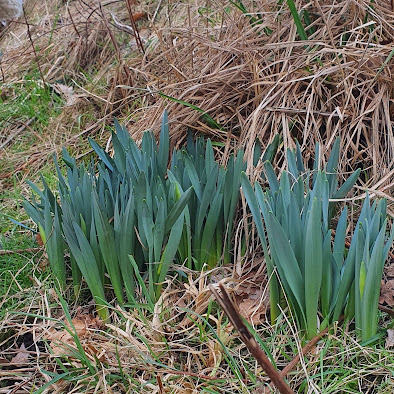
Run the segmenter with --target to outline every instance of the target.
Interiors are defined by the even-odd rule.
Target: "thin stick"
[[[140,35],[134,19],[132,9],[131,0],[125,0],[131,24],[132,27],[135,35],[137,45],[143,54],[145,54],[145,51]]]
[[[44,248],[40,247],[38,247],[34,248],[21,249],[13,250],[0,250],[0,254],[1,256],[4,255],[18,254],[25,253],[33,253],[39,251],[40,251]]]
[[[111,29],[110,28],[104,14],[103,8],[102,7],[100,3],[100,8],[102,19],[104,23],[111,40],[114,46],[117,59],[119,64],[121,64],[121,58],[120,49],[118,44]]]
[[[313,338],[302,348],[301,352],[302,356],[304,356],[312,350],[312,349],[317,343],[320,340],[326,335],[331,327],[326,328],[320,332]],[[283,378],[292,370],[293,370],[300,360],[300,354],[297,354],[286,366],[280,373],[280,374]],[[343,314],[339,319],[338,322],[342,321],[344,317],[343,318]]]
[[[30,26],[27,20],[27,19],[24,7],[23,8],[23,13],[25,21],[27,27],[27,31],[29,39],[30,42],[35,56],[35,60],[37,64],[38,69],[45,89],[47,89],[47,86],[45,80],[44,75],[42,71],[41,66],[38,59],[38,55],[32,38],[30,30]]]
[[[281,375],[272,364],[265,353],[260,347],[253,336],[240,318],[239,314],[236,310],[234,305],[226,291],[222,283],[219,283],[219,287],[221,291],[221,296],[217,291],[214,286],[209,285],[209,288],[239,334],[241,339],[271,380],[281,393],[286,394],[294,394]]]
[[[378,306],[379,310],[388,314],[391,316],[394,316],[394,309],[387,307],[384,306],[379,304]]]
[[[310,352],[312,349],[317,343],[320,340],[328,333],[329,327],[328,327],[322,331],[312,339],[303,347],[301,352],[303,356]],[[283,378],[292,370],[293,370],[300,360],[300,354],[297,354],[286,366],[280,373],[280,374]]]
[[[70,8],[67,4],[67,11],[69,16],[72,23],[73,28],[76,33],[79,36],[77,37],[81,37],[81,35],[78,30],[73,19],[70,9]]]

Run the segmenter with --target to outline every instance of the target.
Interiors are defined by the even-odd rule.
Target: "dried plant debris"
[[[21,310],[29,315],[8,314],[0,323],[0,392],[13,389],[19,385],[28,391],[34,391],[45,386],[51,391],[67,392],[78,387],[86,392],[111,390],[115,392],[157,392],[159,375],[165,391],[179,393],[208,390],[213,387],[224,392],[239,392],[240,386],[251,392],[268,386],[270,382],[267,377],[250,356],[245,346],[239,342],[236,331],[212,300],[206,302],[207,288],[206,273],[198,277],[190,275],[189,286],[183,288],[174,282],[172,288],[159,302],[154,317],[144,308],[125,310],[118,307],[113,309],[111,324],[104,325],[85,308],[63,310],[53,291],[47,291],[42,286],[29,296],[29,306]],[[383,348],[360,348],[353,335],[339,327],[327,336],[331,346],[325,347],[326,341],[316,343],[316,351],[310,351],[307,357],[295,365],[287,380],[292,389],[296,390],[302,385],[313,387],[323,387],[328,390],[347,390],[350,384],[361,384],[366,388],[376,386],[380,388],[385,380],[387,389],[394,388],[390,382],[390,353],[384,349],[386,338],[383,338]],[[265,340],[265,349],[281,371],[297,354],[297,346],[302,347],[292,326],[284,323],[274,328],[263,321],[255,328],[254,336]],[[11,358],[24,354],[23,345],[30,356],[23,364],[10,365]],[[324,367],[335,364],[322,384],[319,377],[322,371],[321,361]],[[238,291],[244,295],[249,285],[245,281],[240,283]],[[233,294],[237,298],[237,284],[233,282]],[[187,316],[192,324],[182,324]],[[7,338],[2,335],[6,332],[10,334]],[[72,317],[65,317],[69,312]]]
[[[77,314],[71,321],[71,324],[67,320],[63,322],[65,324],[59,329],[53,328],[49,330],[44,337],[44,339],[48,340],[50,344],[51,352],[54,357],[59,356],[72,355],[73,351],[77,350],[75,336],[77,336],[81,342],[84,350],[92,356],[98,356],[98,352],[95,346],[95,332],[103,326],[99,319],[90,315]]]
[[[390,307],[394,307],[394,279],[391,279],[386,281],[382,279],[381,291],[379,301],[380,304],[382,304],[386,305]]]
[[[343,180],[360,167],[359,191],[353,195],[353,227],[366,189],[371,197],[387,197],[387,214],[394,218],[394,104],[393,7],[391,1],[296,2],[304,30],[299,30],[287,2],[250,0],[205,2],[130,2],[135,18],[135,30],[124,1],[77,0],[68,2],[28,0],[24,4],[26,17],[9,23],[0,32],[1,61],[0,66],[0,190],[8,191],[19,185],[26,196],[25,178],[32,179],[48,161],[49,156],[67,146],[79,159],[89,153],[87,135],[106,144],[114,117],[119,118],[138,142],[145,130],[152,128],[158,137],[160,119],[166,106],[170,115],[171,147],[184,145],[188,126],[196,136],[202,134],[213,139],[216,157],[224,163],[235,148],[244,147],[250,173],[256,139],[265,147],[279,132],[281,142],[273,167],[280,172],[285,166],[283,153],[298,140],[307,163],[313,161],[315,143],[320,142],[323,162],[327,160],[336,137],[340,137],[341,149],[338,170]],[[207,272],[196,278],[194,273],[185,271],[189,281],[181,283],[168,277],[168,288],[155,307],[154,318],[141,305],[127,310],[112,309],[111,324],[101,327],[88,310],[80,311],[69,305],[74,329],[70,326],[46,279],[40,280],[33,275],[35,289],[23,289],[15,296],[21,314],[7,314],[0,322],[0,392],[33,392],[43,387],[53,392],[165,392],[178,393],[211,391],[232,392],[267,392],[269,381],[248,353],[207,291]],[[378,343],[361,349],[352,332],[339,326],[317,345],[312,357],[300,361],[287,380],[293,390],[316,392],[394,392],[391,367],[393,363],[392,330]],[[239,262],[233,276],[231,268],[212,272],[220,280],[231,277],[234,298],[245,319],[255,327],[257,337],[263,337],[277,367],[282,370],[302,347],[293,322],[285,321],[274,327],[267,324],[264,279],[257,278],[257,272],[266,278],[261,263],[247,267],[251,277],[245,278],[246,267]],[[31,84],[48,91],[51,99],[46,107],[45,123],[35,115],[10,116],[3,111]],[[393,262],[386,267],[380,302],[392,309]],[[2,208],[20,209],[17,202],[1,198]],[[70,337],[78,340],[82,346],[78,349]],[[262,254],[252,249],[249,254]]]
[[[361,186],[389,199],[389,212],[393,213],[393,167],[394,153],[392,85],[393,65],[392,49],[394,14],[388,1],[379,2],[370,9],[362,2],[318,5],[313,3],[304,4],[302,11],[306,37],[300,36],[287,3],[267,2],[260,4],[250,1],[229,3],[220,1],[205,8],[198,4],[175,3],[168,9],[156,5],[133,5],[136,19],[144,12],[147,16],[135,22],[143,37],[144,55],[130,45],[132,24],[124,2],[110,2],[101,8],[98,1],[51,2],[51,7],[33,0],[28,3],[26,10],[33,42],[40,47],[40,56],[37,60],[26,35],[26,24],[20,23],[8,27],[1,40],[3,50],[2,65],[4,82],[10,83],[20,78],[20,63],[34,69],[39,64],[46,83],[59,83],[74,91],[71,101],[68,94],[63,115],[52,121],[47,131],[57,130],[57,143],[51,135],[45,136],[46,145],[45,156],[60,144],[76,144],[71,131],[80,116],[89,112],[93,115],[79,132],[94,133],[102,130],[103,124],[111,124],[113,116],[121,114],[128,120],[130,132],[138,138],[144,130],[158,125],[164,107],[168,107],[172,124],[172,145],[182,144],[185,139],[185,128],[190,127],[225,144],[224,156],[237,146],[246,147],[246,156],[251,163],[256,138],[266,145],[278,131],[282,134],[284,147],[294,147],[294,138],[298,139],[306,156],[312,155],[315,141],[322,143],[322,153],[325,157],[337,135],[341,137],[341,150],[347,152],[341,158],[339,171],[345,174],[360,168],[364,170]],[[21,171],[30,171],[42,164],[42,141],[37,140],[37,156]]]
[[[387,332],[386,344],[386,348],[389,348],[394,346],[394,330],[390,329],[388,329]]]

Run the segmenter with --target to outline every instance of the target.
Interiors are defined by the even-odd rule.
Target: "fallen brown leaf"
[[[385,271],[386,273],[389,278],[394,278],[394,259],[391,259],[387,265],[386,264]]]
[[[59,330],[50,330],[45,338],[51,341],[50,345],[54,356],[62,356],[70,354],[70,347],[75,349],[76,348],[74,335],[77,335],[86,353],[93,355],[97,355],[98,352],[95,346],[93,337],[94,331],[100,328],[102,324],[98,318],[91,315],[82,315],[80,314],[71,320],[72,326],[68,321],[64,322],[67,329]]]
[[[38,245],[43,246],[44,244],[42,240],[41,236],[38,232],[35,237],[38,244]]]
[[[243,317],[248,321],[256,325],[261,324],[264,319],[266,314],[269,301],[267,291],[264,295],[264,289],[259,285],[252,283],[245,283],[245,284],[238,285],[234,291],[234,295],[235,303],[237,306],[242,317]]]
[[[146,12],[137,12],[133,13],[133,20],[136,21],[137,21],[144,18],[147,15]]]
[[[382,279],[381,285],[381,289],[379,301],[380,304],[386,304],[390,307],[394,307],[394,279],[389,279],[391,280],[383,281]]]
[[[10,363],[13,364],[26,364],[28,363],[29,353],[26,349],[25,345],[26,344],[22,343],[16,355],[11,359]]]
[[[388,329],[387,332],[387,336],[385,344],[386,349],[387,349],[394,346],[394,330],[392,329]]]
[[[78,100],[78,96],[74,94],[74,92],[73,87],[58,83],[52,84],[52,88],[60,95],[66,100],[65,106],[71,106],[75,104]]]

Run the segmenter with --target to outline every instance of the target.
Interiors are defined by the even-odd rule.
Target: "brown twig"
[[[394,309],[392,308],[386,307],[382,305],[379,304],[378,306],[379,310],[388,314],[391,316],[394,316]]]
[[[304,356],[311,351],[316,344],[320,340],[328,333],[329,327],[328,327],[322,331],[312,339],[302,348],[301,352],[302,356]],[[280,373],[280,375],[284,378],[289,372],[293,370],[300,360],[300,354],[297,354],[286,366]]]
[[[4,255],[18,254],[25,253],[33,253],[39,251],[40,251],[44,248],[40,247],[35,248],[20,249],[14,250],[0,250],[0,254],[1,256]]]
[[[243,322],[241,318],[222,283],[219,283],[219,287],[221,291],[220,295],[212,284],[209,288],[239,334],[241,339],[271,380],[281,393],[288,394],[294,394],[294,393],[284,380],[281,374],[274,367],[264,352],[260,347],[253,336]]]
[[[20,127],[8,136],[6,140],[0,144],[0,150],[2,149],[10,142],[22,132],[34,119],[35,118],[30,118],[26,123],[22,123],[21,121],[21,127]]]
[[[322,331],[318,334],[312,339],[302,348],[301,352],[302,356],[304,356],[311,351],[313,347],[317,344],[317,342],[325,336],[329,332],[330,327],[328,327]],[[280,373],[281,376],[284,377],[297,365],[300,359],[300,354],[297,354],[286,366]],[[394,317],[394,309],[386,307],[379,304],[378,307],[380,310]],[[339,320],[339,322],[343,320],[343,315]]]
[[[128,12],[131,25],[134,32],[137,45],[143,54],[145,54],[145,50],[140,36],[139,31],[136,25],[135,20],[133,16],[132,7],[132,1],[130,0],[125,0]]]
[[[159,390],[160,394],[164,394],[165,392],[163,384],[161,378],[160,374],[157,374],[156,377],[159,388]]]
[[[302,356],[304,356],[311,351],[318,341],[322,339],[328,332],[331,327],[327,327],[327,328],[321,331],[304,346],[301,351]],[[280,373],[280,375],[284,378],[298,363],[300,359],[300,354],[297,354],[286,366]],[[342,315],[339,319],[339,323],[343,320],[343,316]]]
[[[27,379],[23,380],[22,382],[18,384],[8,393],[13,394],[21,391],[18,391],[25,385],[30,382],[35,378],[35,374],[31,374],[33,375]]]
[[[24,7],[23,8],[23,14],[27,28],[27,32],[31,46],[33,50],[35,59],[44,87],[44,88],[48,88],[47,87],[42,69],[39,61],[37,52],[32,38],[30,30],[30,26],[27,19],[26,14]]]
[[[122,61],[121,59],[121,55],[119,46],[116,40],[112,31],[109,26],[104,14],[103,8],[102,7],[100,3],[100,10],[102,18],[113,45],[114,45],[114,47],[117,59],[120,65]]]
[[[70,9],[70,8],[67,4],[67,11],[71,21],[73,28],[76,33],[78,37],[81,37],[81,35],[78,30],[75,23],[72,15]]]

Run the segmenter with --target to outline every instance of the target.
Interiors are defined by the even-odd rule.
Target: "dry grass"
[[[394,10],[389,0],[372,3],[367,1],[298,2],[298,10],[307,10],[312,20],[308,41],[301,42],[286,2],[279,6],[277,1],[255,2],[244,0],[247,16],[226,1],[142,3],[134,10],[146,12],[147,17],[137,22],[145,52],[140,51],[134,37],[127,32],[131,22],[124,1],[105,2],[100,9],[98,0],[52,1],[26,0],[26,19],[13,22],[0,33],[0,80],[3,85],[17,83],[29,72],[38,71],[43,85],[58,90],[65,104],[60,115],[52,119],[42,132],[31,131],[17,120],[10,122],[0,141],[8,143],[0,150],[4,164],[0,169],[0,181],[5,189],[13,186],[12,176],[23,185],[26,178],[36,177],[37,172],[62,145],[69,146],[77,156],[87,152],[86,135],[105,141],[114,116],[125,122],[136,140],[148,127],[157,130],[164,107],[169,109],[172,145],[181,145],[185,139],[187,127],[225,144],[219,152],[224,163],[232,149],[243,147],[250,163],[256,137],[266,146],[278,132],[283,138],[283,148],[294,147],[294,139],[298,139],[307,161],[313,154],[316,141],[323,145],[322,153],[327,157],[335,137],[341,137],[340,172],[345,176],[361,166],[363,172],[355,198],[362,198],[365,190],[387,198],[390,215],[394,218],[394,55]],[[93,374],[83,372],[74,389],[124,392],[126,387],[109,385],[104,376],[119,373],[119,359],[130,388],[144,392],[161,392],[161,382],[169,393],[197,392],[217,386],[229,392],[253,392],[265,379],[219,310],[209,314],[205,278],[191,277],[189,284],[172,285],[164,298],[164,312],[154,318],[146,313],[114,311],[112,325],[105,328],[87,325],[86,336],[82,338],[89,359],[104,357],[105,361]],[[318,374],[323,374],[318,353],[324,350],[324,360],[333,370],[342,368],[335,361],[340,355],[344,374],[347,361],[352,364],[343,383],[333,371],[332,379],[338,384],[332,392],[348,390],[346,379],[358,381],[360,392],[373,392],[373,387],[387,379],[388,394],[394,388],[389,367],[383,365],[393,359],[382,349],[360,349],[351,334],[338,330],[330,336],[330,349],[322,342],[305,363],[299,365],[289,379],[293,389],[305,383],[313,393]],[[63,329],[59,322],[19,315],[9,315],[0,324],[0,333],[12,333],[12,338],[0,337],[1,356],[9,361],[19,347],[13,340],[31,332],[35,341],[44,339],[53,328]],[[32,391],[50,379],[42,370],[62,371],[45,348],[31,353],[29,367],[13,370],[13,389]],[[297,353],[297,340],[287,343],[294,335],[291,324],[275,330],[264,321],[257,332],[266,337],[274,359],[281,368]],[[36,291],[22,311],[65,321],[56,294],[36,282]],[[237,378],[217,338],[228,345],[237,364],[248,368]],[[32,144],[24,149],[15,150],[20,129],[33,135]],[[213,127],[190,105],[197,106],[221,126]],[[72,371],[81,365],[73,357],[65,361],[66,369]],[[72,309],[73,316],[89,316],[89,309]],[[238,263],[234,270],[241,277],[249,267]],[[213,330],[198,316],[185,313],[186,307],[211,322]],[[66,380],[56,382],[55,391],[67,390]],[[9,371],[0,372],[0,382],[9,382]],[[252,26],[251,19],[261,15],[263,23]],[[275,165],[283,167],[283,158],[280,154]],[[175,98],[178,102],[171,101],[158,93]],[[263,380],[253,384],[252,375]]]
[[[210,295],[207,289],[207,276],[196,277],[191,275],[188,283],[171,287],[171,291],[166,292],[156,306],[156,310],[153,316],[142,308],[128,312],[118,307],[114,308],[110,324],[103,325],[92,316],[90,306],[71,308],[65,311],[57,294],[38,284],[34,293],[26,294],[29,306],[22,307],[18,314],[9,314],[0,324],[0,361],[4,367],[0,375],[0,394],[15,389],[25,392],[35,391],[50,381],[49,392],[103,392],[186,393],[203,392],[254,393],[269,392],[269,380],[238,338],[238,334],[222,312],[210,303]],[[394,386],[390,371],[393,355],[382,347],[361,347],[348,326],[342,328],[336,327],[325,339],[317,344],[287,376],[288,383],[293,390],[302,392],[303,388],[312,393],[327,392],[348,392],[352,388],[361,392],[391,393]],[[265,342],[266,350],[279,369],[283,369],[301,349],[301,343],[295,328],[288,322],[284,321],[274,328],[262,319],[255,332]],[[63,374],[61,379],[53,382],[51,373]],[[73,316],[72,320],[67,318],[68,312]]]
[[[79,141],[86,135],[98,134],[105,129],[106,124],[112,124],[113,117],[129,111],[136,106],[125,93],[124,89],[116,88],[118,84],[135,85],[129,67],[140,63],[140,58],[133,54],[134,45],[128,46],[130,36],[124,34],[119,36],[123,43],[118,43],[111,38],[109,23],[111,12],[117,15],[117,19],[124,22],[128,15],[123,2],[112,2],[106,7],[100,9],[98,1],[77,1],[65,4],[61,1],[40,1],[32,0],[26,3],[26,20],[14,21],[1,32],[0,43],[3,53],[0,64],[1,70],[1,79],[4,87],[20,83],[25,75],[34,72],[38,72],[42,84],[57,93],[64,101],[64,108],[61,115],[51,120],[43,135],[38,135],[33,144],[26,149],[11,154],[13,139],[5,146],[4,151],[8,155],[7,167],[1,169],[0,179],[5,179],[16,174],[21,181],[35,173],[47,160],[50,155],[59,150],[62,145],[75,147],[77,151],[86,151],[86,144]],[[17,129],[24,126],[19,120],[14,120],[1,142],[5,141]],[[127,57],[128,67],[124,65]]]
[[[137,47],[132,37],[119,28],[120,24],[131,25],[123,1],[113,2],[100,9],[98,1],[42,2],[30,0],[27,13],[32,39],[39,48],[37,57],[26,35],[26,24],[21,21],[10,26],[0,42],[3,49],[2,68],[5,82],[21,77],[21,73],[39,64],[44,80],[49,83],[59,82],[74,88],[75,102],[49,127],[48,148],[54,150],[61,143],[75,143],[75,135],[69,135],[78,116],[89,110],[94,116],[79,133],[102,131],[105,124],[111,124],[113,115],[124,118],[131,132],[137,136],[145,129],[157,126],[165,105],[169,109],[174,144],[181,144],[184,140],[186,126],[226,143],[226,153],[233,147],[245,147],[249,160],[256,137],[266,144],[278,132],[282,134],[285,148],[294,146],[294,137],[299,140],[307,158],[313,153],[316,140],[322,144],[324,153],[328,152],[335,137],[341,137],[343,154],[340,170],[346,173],[360,166],[365,170],[362,186],[384,195],[392,202],[394,147],[393,125],[394,105],[392,44],[394,36],[394,13],[388,0],[372,6],[367,1],[335,2],[316,7],[311,3],[302,3],[302,10],[308,12],[312,20],[309,42],[301,42],[287,5],[278,6],[276,1],[266,1],[260,7],[250,1],[244,2],[249,15],[244,15],[227,1],[217,1],[202,9],[200,3],[173,3],[167,7],[140,6],[147,14],[147,20],[140,21],[141,35],[147,37],[144,56],[131,51]],[[158,96],[159,92],[199,107],[217,121],[222,129],[212,129],[195,109]],[[249,18],[261,14],[263,23],[252,26]],[[111,12],[119,23],[115,26]]]
[[[228,14],[211,13],[222,21],[213,28],[202,24],[201,18],[187,18],[188,12],[193,15],[193,7],[179,4],[177,12],[185,14],[184,25],[174,27],[168,26],[160,31],[160,42],[150,60],[142,69],[149,71],[151,89],[200,107],[218,122],[225,130],[213,130],[198,120],[200,116],[194,109],[160,98],[155,105],[146,109],[141,129],[157,124],[163,109],[167,104],[174,125],[173,130],[175,141],[182,141],[186,125],[237,147],[245,147],[249,160],[252,154],[255,138],[259,138],[265,145],[278,132],[282,134],[285,147],[294,147],[294,137],[299,140],[307,158],[314,152],[315,141],[322,144],[323,152],[327,152],[336,136],[341,137],[343,154],[340,170],[349,172],[358,167],[366,169],[363,186],[370,189],[376,188],[393,202],[394,152],[393,118],[394,114],[392,49],[394,13],[388,2],[382,2],[367,13],[368,2],[340,2],[315,8],[311,2],[303,5],[312,17],[315,31],[308,42],[300,42],[293,20],[285,3],[280,9],[275,1],[265,3],[259,8],[251,2],[244,2],[251,15],[259,13],[263,18],[263,24],[252,27],[248,18],[239,12]],[[268,27],[273,31],[268,37],[264,32]]]

